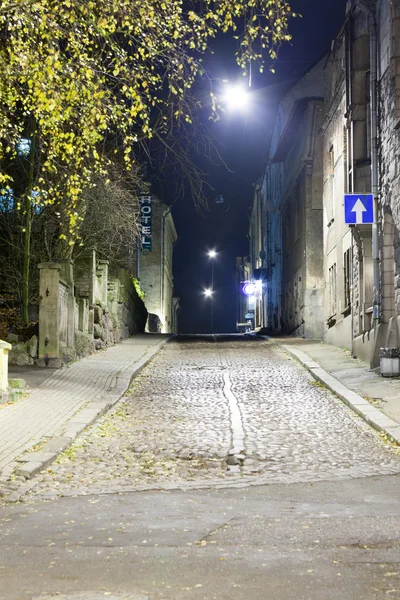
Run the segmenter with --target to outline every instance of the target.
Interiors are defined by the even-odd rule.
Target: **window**
[[[43,207],[44,208],[42,204],[40,204],[40,201],[43,200],[43,196],[45,196],[45,193],[42,194],[42,193],[36,190],[32,190],[31,192],[32,202],[32,209],[35,214],[39,214],[43,211]]]
[[[0,213],[8,213],[13,211],[16,207],[15,197],[14,190],[10,188],[0,188]],[[31,190],[32,204],[32,209],[35,214],[40,214],[43,210],[43,205],[39,203],[41,198],[40,192],[35,190]]]
[[[31,150],[31,140],[24,138],[20,138],[17,143],[17,152],[19,156],[23,156],[25,157],[29,155]]]
[[[350,307],[351,299],[351,249],[348,249],[344,254],[344,308],[344,312],[347,312]]]
[[[0,189],[0,213],[10,212],[14,209],[15,205],[14,192],[10,187],[5,189]]]
[[[329,308],[330,318],[336,314],[336,262],[329,268],[329,275],[328,279],[329,283],[329,300],[330,304]]]

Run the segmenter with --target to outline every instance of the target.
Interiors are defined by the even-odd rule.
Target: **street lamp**
[[[211,249],[213,250],[208,251],[208,256],[211,260],[212,261],[211,264],[211,290],[213,290],[214,286],[214,259],[216,258],[217,254],[216,250],[215,249]]]
[[[223,100],[225,103],[228,109],[235,110],[244,110],[248,107],[249,101],[249,96],[248,91],[244,85],[240,84],[236,84],[227,87],[223,96]]]
[[[210,291],[211,293],[209,294],[210,298],[210,302],[211,322],[211,333],[214,334],[213,317],[213,308],[212,295],[214,287],[214,259],[216,258],[217,254],[216,249],[212,249],[208,251],[208,256],[211,260],[211,286]]]

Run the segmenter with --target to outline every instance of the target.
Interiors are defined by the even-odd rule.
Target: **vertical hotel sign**
[[[143,250],[152,250],[152,196],[142,196],[140,199],[140,212],[141,234],[141,246]]]

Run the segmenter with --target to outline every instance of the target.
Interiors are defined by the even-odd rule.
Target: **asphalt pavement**
[[[399,476],[387,476],[302,484],[281,484],[239,489],[100,494],[5,505],[0,510],[0,600],[99,600],[106,598],[114,600],[380,600],[400,597],[400,525]]]

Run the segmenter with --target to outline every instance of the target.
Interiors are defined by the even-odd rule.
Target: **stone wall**
[[[389,5],[383,1],[379,2],[378,24],[380,33],[380,60],[378,129],[379,149],[379,182],[380,198],[379,209],[381,276],[381,305],[382,319],[387,328],[386,338],[392,345],[396,340],[399,346],[400,332],[399,328],[400,304],[400,246],[399,242],[400,232],[400,71],[400,0],[395,0]]]
[[[131,276],[123,269],[118,269],[115,273],[110,271],[108,261],[103,260],[92,263],[91,258],[82,265],[79,265],[76,289],[77,293],[76,304],[78,317],[77,322],[77,329],[84,335],[93,335],[95,349],[98,350],[117,343],[130,336],[144,331],[147,314],[143,301],[138,296]],[[92,296],[88,291],[93,290]],[[80,296],[79,291],[85,294]],[[93,323],[92,332],[90,324]],[[90,272],[93,276],[91,281]]]
[[[59,337],[60,341],[66,344],[68,343],[68,321],[69,317],[68,304],[68,287],[64,282],[60,281],[59,283],[58,300],[59,305],[58,309],[59,313]]]
[[[305,321],[304,306],[304,291],[303,287],[304,273],[304,269],[302,266],[295,274],[289,283],[284,288],[285,299],[284,322],[284,332],[301,337],[305,337],[305,329],[304,325]]]
[[[147,310],[144,303],[139,297],[137,293],[131,277],[126,270],[120,269],[116,275],[109,276],[108,287],[107,303],[110,308],[111,312],[118,321],[121,338],[124,339],[130,336],[144,331],[147,317]]]
[[[385,223],[385,213],[391,215],[393,230],[391,234],[387,231],[381,231],[382,242],[381,246],[382,258],[385,259],[385,246],[392,245],[393,249],[393,292],[394,296],[393,313],[389,316],[400,315],[400,247],[399,242],[400,220],[400,130],[397,126],[398,120],[398,111],[396,103],[396,90],[395,81],[390,75],[390,70],[387,70],[381,81],[381,98],[380,109],[382,117],[380,121],[380,154],[379,158],[380,170],[380,185],[382,202],[381,207],[380,222]],[[393,293],[387,288],[382,287],[383,293],[382,303],[387,305],[387,299],[385,299],[385,292]],[[390,271],[391,265],[384,264],[382,276],[384,278],[384,271]],[[382,281],[383,286],[388,285],[388,281]]]
[[[52,263],[42,263],[40,272],[41,288],[39,331],[39,364],[43,366],[59,366],[62,362],[67,363],[87,355],[95,350],[99,350],[115,344],[132,335],[144,331],[147,316],[147,312],[143,302],[138,295],[130,275],[123,269],[110,273],[108,261],[97,261],[94,253],[77,265]]]

